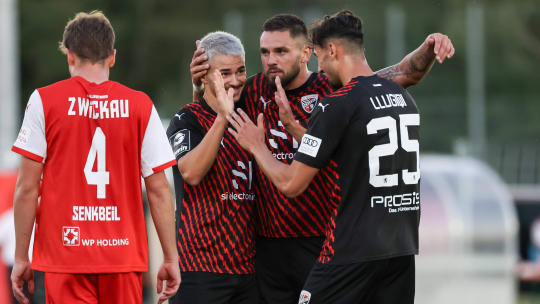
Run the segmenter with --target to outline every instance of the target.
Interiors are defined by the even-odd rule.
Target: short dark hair
[[[304,38],[308,38],[307,28],[303,20],[297,16],[292,14],[278,14],[266,20],[263,25],[263,31],[284,31],[289,30],[291,37],[296,38],[300,36]]]
[[[66,54],[68,49],[83,60],[88,60],[94,63],[104,60],[112,54],[114,49],[115,37],[114,29],[105,15],[99,11],[93,11],[89,13],[80,12],[76,14],[74,18],[68,21],[63,34],[63,38],[60,44],[60,50]]]
[[[313,44],[322,47],[329,38],[343,38],[353,43],[362,48],[363,48],[363,24],[361,19],[349,10],[344,10],[329,16],[328,15],[317,21],[310,27],[310,39]]]

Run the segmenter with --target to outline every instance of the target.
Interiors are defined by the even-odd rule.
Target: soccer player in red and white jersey
[[[163,170],[175,164],[175,159],[159,117],[149,97],[142,92],[133,90],[109,79],[109,70],[115,64],[114,31],[108,19],[99,11],[78,14],[65,26],[61,48],[66,54],[71,78],[35,90],[29,100],[20,132],[12,150],[22,155],[14,201],[16,240],[15,264],[11,275],[14,295],[20,303],[29,303],[23,292],[23,283],[27,281],[31,293],[33,289],[32,269],[45,272],[45,295],[48,303],[142,303],[142,273],[148,270],[148,256],[147,239],[142,201],[141,175],[145,181],[150,209],[163,251],[164,259],[157,276],[157,293],[164,292],[159,299],[160,304],[177,292],[180,280],[174,230],[174,214],[170,189]],[[29,261],[27,249],[35,220],[35,239],[32,264]]]

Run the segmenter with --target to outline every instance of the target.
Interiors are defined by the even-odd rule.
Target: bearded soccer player
[[[177,224],[179,261],[183,276],[183,282],[177,295],[171,299],[172,303],[186,304],[203,303],[229,303],[233,304],[258,302],[257,287],[255,277],[255,224],[255,197],[252,187],[253,158],[243,149],[226,129],[227,123],[226,116],[234,111],[235,103],[239,101],[246,79],[245,57],[243,45],[237,37],[225,32],[216,32],[206,35],[198,46],[205,49],[209,58],[210,72],[203,78],[206,88],[203,96],[184,107],[174,116],[167,131],[171,145],[179,164],[173,170],[177,200]],[[230,91],[228,97],[223,89]],[[222,91],[221,96],[214,93]]]
[[[249,116],[254,121],[259,113],[263,113],[266,144],[274,158],[285,164],[290,164],[299,145],[300,139],[305,132],[309,119],[320,99],[331,93],[333,89],[325,74],[309,72],[307,65],[312,49],[304,22],[294,15],[282,14],[270,18],[264,23],[260,41],[261,60],[264,72],[256,74],[247,80],[243,99]],[[317,259],[323,244],[326,224],[336,206],[329,196],[336,182],[332,174],[323,169],[310,184],[305,192],[294,198],[288,198],[259,170],[255,170],[256,181],[254,185],[257,196],[257,252],[256,259],[257,281],[263,303],[295,303],[311,268]],[[430,34],[419,48],[404,58],[400,63],[377,72],[379,76],[393,81],[405,87],[418,83],[430,69],[437,56],[440,63],[453,54],[452,42],[443,34]],[[200,62],[206,58],[201,49],[194,54],[191,69],[195,84],[208,67]],[[286,99],[290,102],[279,102]]]
[[[414,303],[415,272],[414,255],[418,253],[418,227],[420,214],[419,187],[419,131],[420,121],[417,107],[411,96],[399,85],[375,74],[369,66],[364,53],[364,40],[361,20],[349,11],[343,11],[319,21],[310,31],[320,72],[324,72],[333,86],[341,88],[321,100],[316,107],[291,166],[275,160],[265,144],[263,118],[260,114],[256,127],[245,112],[233,113],[230,121],[236,131],[231,131],[240,144],[253,153],[260,167],[282,193],[293,198],[305,191],[315,176],[326,169],[335,181],[327,196],[336,206],[326,228],[326,238],[318,260],[313,267],[300,295],[299,303]]]
[[[20,132],[12,150],[22,155],[14,201],[16,240],[15,264],[12,273],[13,293],[20,303],[29,303],[22,291],[23,282],[27,281],[31,293],[33,288],[32,269],[45,272],[45,294],[47,303],[142,303],[142,273],[148,270],[148,254],[146,229],[142,202],[141,175],[145,182],[151,214],[161,243],[164,259],[157,276],[157,292],[162,292],[164,280],[167,285],[159,299],[159,304],[177,292],[180,280],[174,230],[174,214],[170,189],[163,170],[175,164],[174,157],[155,107],[149,97],[142,92],[133,90],[109,79],[109,70],[115,64],[114,31],[108,19],[99,11],[78,14],[65,26],[61,48],[65,52],[71,78],[35,90],[29,100]],[[29,261],[28,250],[34,219],[36,223],[32,265]]]

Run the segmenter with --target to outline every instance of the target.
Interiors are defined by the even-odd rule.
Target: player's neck
[[[367,59],[363,56],[345,56],[341,62],[340,61],[338,72],[341,83],[344,85],[351,81],[351,79],[360,76],[371,76],[375,74],[368,64]]]
[[[208,106],[215,112],[217,113],[217,105],[218,101],[216,96],[210,92],[210,89],[206,89],[204,92],[203,97]]]
[[[308,70],[307,65],[308,64],[302,64],[300,71],[296,77],[283,89],[288,90],[292,90],[297,88],[301,86],[307,81],[310,76],[312,72]]]
[[[77,65],[69,66],[70,73],[72,77],[75,76],[79,76],[90,82],[98,84],[109,80],[109,75],[110,69],[105,65],[98,63],[94,64],[88,63],[84,63],[86,64],[81,64]]]

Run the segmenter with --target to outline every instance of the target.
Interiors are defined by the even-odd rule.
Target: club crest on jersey
[[[299,300],[299,304],[309,304],[311,297],[311,293],[305,290],[302,290],[300,296]]]
[[[307,113],[311,113],[313,111],[318,100],[318,95],[316,94],[310,94],[312,95],[307,95],[302,97],[301,99],[301,103],[302,107]]]
[[[63,245],[66,246],[80,246],[80,228],[78,227],[64,226],[62,227],[63,233]]]
[[[169,139],[175,155],[177,157],[181,154],[186,152],[190,150],[190,131],[187,129],[183,129],[177,132]]]

